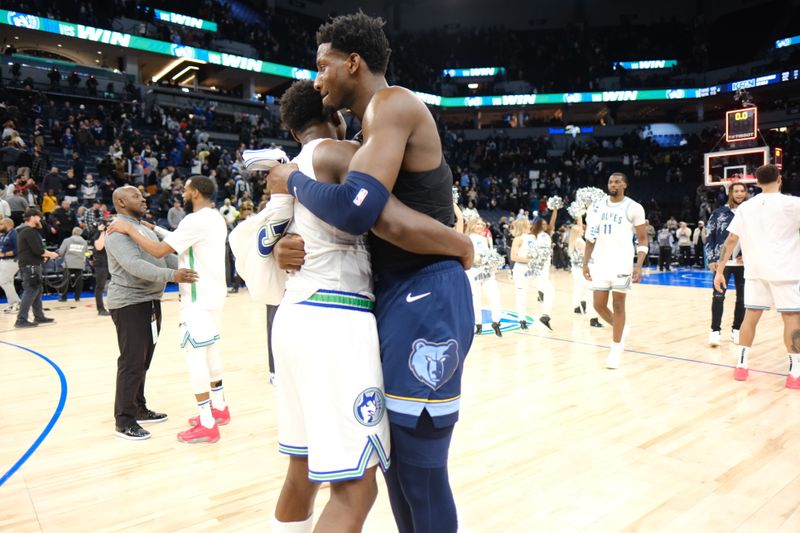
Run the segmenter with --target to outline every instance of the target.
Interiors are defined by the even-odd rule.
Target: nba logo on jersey
[[[372,387],[365,390],[359,394],[354,403],[354,414],[357,420],[363,425],[369,427],[377,425],[382,420],[385,410],[385,402],[383,394],[380,389]]]
[[[412,350],[409,360],[409,367],[416,378],[434,390],[438,390],[452,378],[458,367],[459,360],[458,343],[452,339],[444,343],[432,343],[421,338],[412,343]]]
[[[368,190],[367,190],[363,188],[361,189],[360,189],[353,201],[353,203],[357,206],[361,206],[361,205],[368,194]]]
[[[259,254],[263,257],[267,257],[272,251],[274,245],[283,234],[287,228],[290,220],[284,220],[267,224],[260,228],[257,235],[257,246]]]

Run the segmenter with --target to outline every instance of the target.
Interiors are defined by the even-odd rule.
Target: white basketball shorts
[[[774,306],[778,312],[800,312],[800,282],[796,281],[770,281],[758,279],[746,279],[744,287],[744,293],[745,307],[750,309],[763,310],[767,310]]]
[[[274,320],[272,338],[276,369],[278,404],[278,428],[279,451],[287,455],[308,456],[309,480],[317,482],[332,482],[362,478],[367,468],[379,463],[385,471],[389,465],[390,441],[376,322],[371,310],[372,302],[358,295],[337,292],[319,297],[319,292],[305,302],[280,304]],[[355,302],[360,297],[369,307]]]

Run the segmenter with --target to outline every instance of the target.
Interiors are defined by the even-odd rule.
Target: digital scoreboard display
[[[753,107],[739,109],[726,112],[726,141],[730,143],[756,139],[758,131],[757,108]]]

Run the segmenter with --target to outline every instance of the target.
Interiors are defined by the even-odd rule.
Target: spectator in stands
[[[185,212],[183,208],[179,199],[176,199],[173,204],[173,207],[169,209],[167,216],[168,223],[171,229],[176,229],[181,220],[185,217]]]
[[[58,200],[53,190],[49,188],[46,193],[43,195],[41,209],[42,207],[42,212],[45,216],[48,215],[54,211],[58,205]]]
[[[79,181],[76,174],[75,167],[74,167],[67,170],[63,185],[64,183],[64,193],[63,200],[68,200],[72,204],[77,204],[78,200],[79,185]]]
[[[59,87],[61,78],[61,74],[57,66],[53,66],[47,76],[50,81],[50,91],[57,91]]]
[[[88,205],[94,202],[97,196],[98,191],[98,187],[94,180],[93,175],[90,173],[85,175],[86,176],[81,186],[80,195],[84,205]]]
[[[658,265],[659,271],[670,271],[672,262],[672,246],[674,238],[667,224],[664,225],[657,235],[657,240],[659,248],[659,256]]]
[[[679,225],[676,235],[680,252],[680,265],[686,267],[690,266],[691,262],[692,238],[692,232],[687,223],[682,221]]]
[[[62,191],[62,179],[59,173],[58,167],[54,165],[50,168],[50,172],[46,175],[41,183],[41,190],[52,192],[57,198],[61,198],[63,196]]]
[[[106,227],[104,223],[99,223],[91,238],[92,246],[93,250],[91,263],[93,268],[95,281],[94,291],[97,313],[101,316],[109,316],[110,314],[106,309],[104,304],[103,295],[109,276],[107,255],[105,249]]]
[[[63,269],[64,280],[59,301],[65,302],[71,285],[74,289],[74,301],[79,303],[83,287],[83,273],[85,266],[85,256],[88,249],[88,245],[85,239],[81,235],[83,230],[79,227],[73,227],[71,236],[63,241],[58,251],[58,255],[64,258]]]
[[[95,77],[92,74],[86,81],[87,92],[89,96],[93,97],[97,96],[97,89],[98,83]]]
[[[695,259],[694,260],[695,265],[701,267],[705,267],[704,254],[704,246],[708,237],[708,233],[703,220],[699,220],[697,228],[694,230],[692,239]]]

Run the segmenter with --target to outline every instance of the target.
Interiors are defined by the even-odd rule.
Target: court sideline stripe
[[[623,351],[637,354],[663,358],[712,366],[734,369],[734,365],[704,361],[690,358],[637,350],[627,349]],[[601,348],[610,349],[610,346],[569,339],[554,337],[518,331],[517,333],[522,335],[563,342],[567,342],[581,345]],[[750,368],[749,371],[754,372],[784,377],[788,374]]]
[[[20,458],[0,479],[0,487],[25,463],[41,444],[50,432],[60,417],[66,403],[67,391],[67,382],[64,373],[57,364],[42,354],[26,347],[3,341],[0,341],[0,343],[26,351],[35,355],[47,362],[56,372],[59,378],[61,387],[61,391],[58,404],[53,415],[47,425],[34,442]]]

